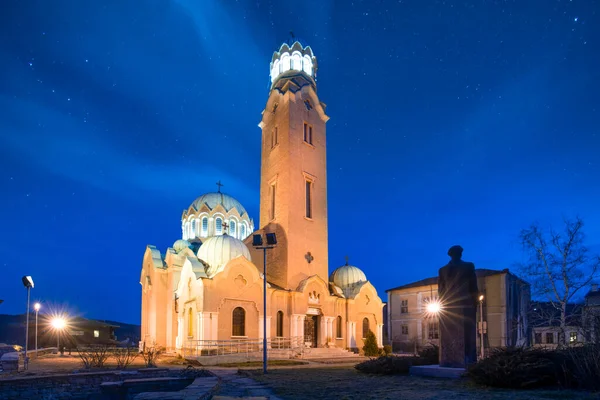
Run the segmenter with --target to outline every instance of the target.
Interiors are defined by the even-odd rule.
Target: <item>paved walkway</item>
[[[273,394],[272,390],[265,385],[261,384],[250,378],[241,376],[237,374],[237,369],[216,369],[209,369],[214,374],[221,379],[220,386],[213,397],[213,400],[253,399],[254,400],[282,400]]]

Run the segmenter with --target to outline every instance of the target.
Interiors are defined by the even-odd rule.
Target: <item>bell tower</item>
[[[328,279],[328,234],[327,211],[326,146],[326,123],[329,118],[325,113],[325,104],[321,103],[317,95],[316,81],[317,61],[310,47],[304,47],[297,41],[290,45],[284,43],[273,55],[270,66],[271,90],[259,126],[262,130],[261,176],[260,199],[260,227],[268,232],[276,232],[279,243],[275,249],[268,251],[267,268],[268,281],[284,288],[295,290],[303,279],[316,274],[327,283]]]

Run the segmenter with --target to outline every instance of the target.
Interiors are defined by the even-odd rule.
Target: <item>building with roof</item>
[[[565,336],[565,343],[568,345],[576,345],[585,342],[585,338],[583,324],[583,315],[584,304],[569,303],[566,307],[565,327],[561,327],[561,317],[560,304],[556,303],[535,301],[531,303],[530,322],[532,329],[532,333],[531,342],[534,347],[555,348],[559,346],[561,336]]]
[[[298,338],[308,346],[360,349],[367,332],[372,331],[382,347],[383,324],[382,301],[362,270],[346,263],[329,274],[327,206],[326,147],[326,121],[325,104],[318,99],[316,81],[317,61],[311,49],[297,42],[282,45],[273,55],[270,66],[271,89],[259,125],[262,131],[260,199],[260,229],[255,231],[254,222],[240,202],[220,190],[202,195],[193,201],[181,216],[182,237],[164,252],[151,245],[145,250],[140,278],[142,289],[142,345],[157,345],[171,351],[181,352],[188,347],[201,348],[217,341],[269,338]],[[263,252],[252,247],[252,234],[276,233],[278,245],[267,253],[267,314],[263,315]],[[265,317],[267,321],[266,333],[262,331]]]
[[[498,347],[529,344],[530,330],[528,319],[528,313],[530,301],[530,288],[528,283],[522,280],[507,270],[476,269],[478,289],[484,296],[483,309],[484,345],[486,349]],[[438,277],[431,277],[387,290],[387,335],[394,350],[412,352],[430,344],[439,345],[439,322],[437,313],[428,308],[428,304],[440,304],[441,312],[445,312],[443,301],[438,298]],[[478,307],[477,314],[478,326],[481,319]],[[481,342],[478,334],[478,349]]]

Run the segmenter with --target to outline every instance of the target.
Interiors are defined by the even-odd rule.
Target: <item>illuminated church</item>
[[[183,212],[181,221],[182,237],[163,253],[150,244],[145,251],[140,278],[142,289],[142,342],[179,352],[193,344],[201,346],[204,341],[263,338],[263,318],[267,319],[266,338],[298,338],[309,347],[335,347],[355,350],[362,348],[365,335],[370,330],[376,335],[378,343],[382,347],[383,304],[375,289],[360,269],[347,263],[329,273],[328,244],[326,156],[326,123],[329,119],[316,91],[317,61],[310,47],[304,47],[297,41],[292,45],[284,44],[274,54],[270,65],[271,89],[259,126],[262,130],[262,144],[259,229],[255,230],[254,221],[240,202],[220,190],[197,197]],[[278,245],[267,252],[267,315],[263,315],[263,252],[252,247],[252,234],[276,233]]]

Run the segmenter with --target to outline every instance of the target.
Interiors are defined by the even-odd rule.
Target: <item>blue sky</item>
[[[579,215],[586,221],[587,244],[600,252],[600,158],[600,53],[600,3],[596,1],[352,1],[141,1],[55,2],[6,0],[0,18],[0,249],[2,313],[23,313],[25,295],[19,277],[29,273],[36,281],[33,297],[89,317],[138,322],[140,311],[139,271],[145,246],[152,243],[163,251],[180,237],[180,212],[202,193],[216,190],[215,181],[222,180],[225,192],[240,200],[258,222],[260,163],[260,114],[268,97],[270,55],[293,33],[314,50],[319,62],[318,93],[332,119],[327,123],[330,271],[344,263],[344,255],[364,271],[384,298],[386,289],[433,275],[447,262],[446,250],[455,243],[465,247],[464,258],[483,268],[510,268],[521,259],[518,232],[535,221],[558,227],[564,217]]]

